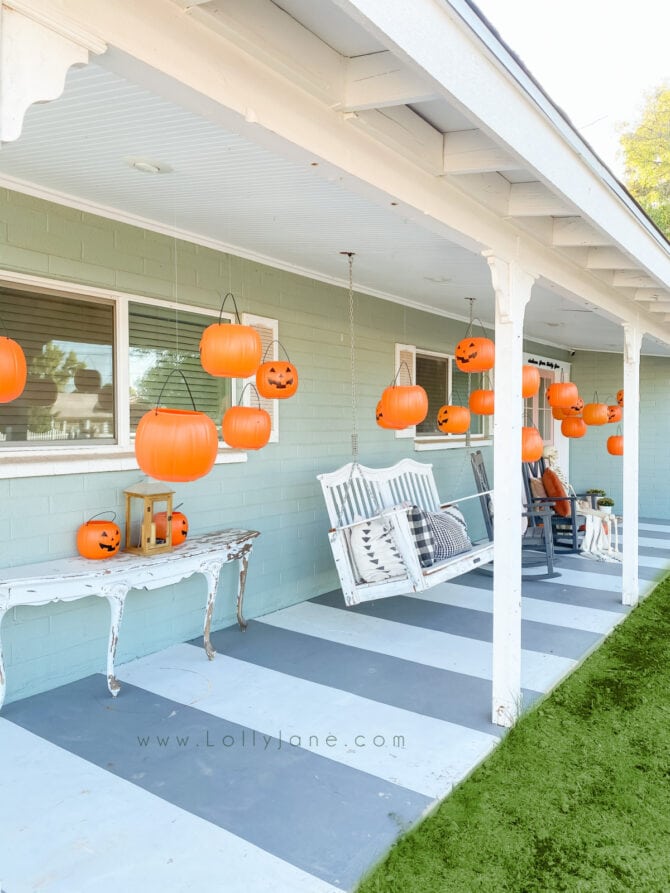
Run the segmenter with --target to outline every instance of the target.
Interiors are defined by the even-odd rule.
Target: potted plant
[[[597,499],[597,505],[598,509],[607,513],[611,513],[614,505],[614,501],[611,497],[604,496]]]
[[[596,488],[591,488],[586,491],[586,495],[589,499],[592,508],[596,508],[597,501],[598,499],[606,496],[606,492],[602,489]]]

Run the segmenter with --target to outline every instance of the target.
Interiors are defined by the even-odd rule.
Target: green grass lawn
[[[552,891],[619,893],[668,893],[670,889],[670,578],[666,578],[593,655],[545,700],[523,717],[492,755],[422,823],[398,842],[380,865],[361,884],[357,893],[504,893],[548,893]]]

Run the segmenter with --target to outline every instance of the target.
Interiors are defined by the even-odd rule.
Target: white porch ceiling
[[[476,314],[489,324],[493,322],[493,295],[487,262],[477,253],[453,243],[427,221],[425,226],[405,213],[401,203],[382,202],[315,158],[313,165],[301,163],[214,121],[205,112],[197,114],[120,74],[120,53],[112,50],[84,68],[70,70],[62,98],[30,108],[19,140],[4,144],[0,153],[0,177],[7,186],[44,194],[69,203],[186,236],[301,273],[345,284],[345,271],[340,250],[356,251],[355,276],[357,288],[385,297],[463,319],[468,313],[465,297],[477,297]],[[584,299],[539,279],[526,312],[526,337],[572,349],[623,350],[622,327]],[[341,54],[351,57],[384,51],[383,44],[330,2],[319,2],[317,16],[312,0],[281,0],[274,5]],[[440,99],[426,99],[411,106],[416,115],[444,133],[475,129],[464,113]],[[151,175],[130,168],[125,159],[140,157],[171,166],[171,173]],[[509,163],[497,176],[512,184],[533,184],[533,172]],[[647,338],[642,352],[670,356],[670,347]],[[226,2],[199,3],[197,13],[213,16]],[[606,281],[616,274],[609,263],[600,270],[592,263],[594,275]],[[568,244],[564,254],[582,250]]]

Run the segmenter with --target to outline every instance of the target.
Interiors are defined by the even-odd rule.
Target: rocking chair
[[[540,580],[557,578],[561,575],[554,570],[555,557],[552,530],[552,520],[553,512],[548,504],[538,506],[522,505],[520,517],[528,522],[522,533],[521,543],[523,567],[534,567],[546,565],[547,573],[522,576],[523,580]],[[480,503],[489,539],[493,539],[493,509],[487,473],[481,451],[471,453],[471,462],[477,490],[480,494]],[[545,553],[543,557],[528,557],[526,550]]]

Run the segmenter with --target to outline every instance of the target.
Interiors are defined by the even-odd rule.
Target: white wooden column
[[[622,579],[622,604],[633,606],[639,601],[638,552],[639,499],[639,438],[640,358],[642,331],[639,324],[624,323],[623,327],[624,333],[624,362],[623,367],[624,409],[623,504],[623,556]]]
[[[516,261],[507,261],[485,251],[490,268],[495,296],[495,334],[496,352],[495,377],[494,454],[494,532],[492,714],[492,723],[504,726],[513,725],[521,709],[521,542],[522,482],[521,459],[523,331],[524,312],[536,277],[520,267]]]

